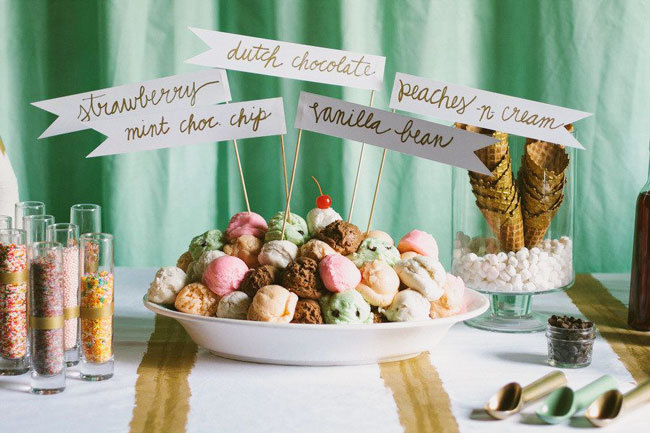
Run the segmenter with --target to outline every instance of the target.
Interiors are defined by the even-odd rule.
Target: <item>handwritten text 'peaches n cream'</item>
[[[592,114],[585,112],[477,89],[440,82],[398,72],[395,77],[390,103],[391,108],[430,116],[440,119],[482,127],[578,148],[584,147],[566,130],[565,126]]]
[[[190,29],[208,45],[210,49],[186,61],[188,63],[282,77],[360,88],[377,90],[382,88],[385,61],[385,57],[267,39],[194,28]]]

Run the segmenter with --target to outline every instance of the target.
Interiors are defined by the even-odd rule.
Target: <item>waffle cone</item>
[[[457,123],[455,126],[472,132],[488,135],[498,139],[497,143],[478,150],[475,153],[487,168],[491,171],[491,176],[469,171],[470,183],[478,206],[503,249],[507,251],[516,251],[524,246],[523,216],[522,218],[520,195],[514,178],[508,142],[508,133],[490,130]]]
[[[563,146],[558,145],[542,141],[533,141],[527,138],[525,157],[529,170],[534,174],[544,180],[548,177],[553,179],[562,176],[568,166],[569,160],[568,155]]]
[[[530,216],[526,218],[524,237],[525,239],[525,246],[528,248],[532,248],[538,245],[543,240],[552,220],[550,213],[545,213],[535,217]]]
[[[486,208],[480,208],[481,211],[493,232],[499,240],[502,249],[506,251],[517,251],[524,247],[524,226],[520,206],[516,206],[513,212],[509,213],[504,213],[499,211]]]
[[[525,230],[524,235],[526,247],[531,248],[539,244],[543,239],[553,219],[564,199],[564,187],[566,183],[566,177],[565,172],[569,163],[569,157],[563,146],[537,140],[527,139],[525,153],[518,176],[518,186],[521,194],[522,212]]]
[[[508,134],[506,133],[473,126],[459,123],[455,123],[455,128],[463,129],[472,132],[491,136],[498,139],[499,142],[489,146],[480,149],[474,152],[490,171],[494,171],[497,166],[508,156]],[[474,175],[489,179],[491,176],[482,175],[477,173],[471,173]]]

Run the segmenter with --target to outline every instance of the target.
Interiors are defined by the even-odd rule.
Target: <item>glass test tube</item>
[[[101,222],[101,206],[94,204],[74,204],[70,210],[70,223],[77,225],[79,228],[79,233],[82,235],[88,233],[98,233],[102,231]]]
[[[79,330],[78,326],[79,318],[79,289],[80,281],[79,258],[79,237],[78,228],[75,224],[61,223],[48,226],[47,237],[48,242],[57,242],[61,244],[63,248],[62,279],[63,288],[64,316],[65,321],[64,326],[64,336],[65,356],[66,366],[72,366],[78,364],[79,360]]]
[[[27,244],[30,245],[36,242],[42,242],[46,241],[47,235],[47,227],[55,223],[54,215],[31,215],[23,217],[23,227],[27,235]]]
[[[114,294],[113,236],[105,233],[89,233],[81,236],[80,241],[81,279],[80,298],[81,344],[80,370],[82,379],[93,381],[109,379],[113,374],[114,357],[113,352],[113,316]]]
[[[0,375],[16,375],[26,373],[29,369],[29,362],[27,354],[27,290],[29,279],[26,245],[26,234],[24,230],[14,229],[0,229]]]
[[[23,229],[23,219],[25,216],[36,215],[45,215],[45,203],[38,201],[25,201],[23,202],[19,202],[15,204],[14,226],[18,229]]]
[[[29,246],[30,278],[30,348],[32,369],[31,376],[31,392],[37,394],[52,394],[62,392],[65,388],[64,322],[63,301],[63,282],[62,278],[63,264],[63,246],[57,242],[37,242]]]
[[[11,229],[12,227],[12,216],[0,215],[0,229]]]

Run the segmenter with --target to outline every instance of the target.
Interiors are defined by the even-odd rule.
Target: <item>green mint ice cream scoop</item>
[[[214,229],[206,232],[193,238],[189,246],[189,251],[194,261],[197,261],[205,251],[220,250],[224,247],[224,235],[220,230]]]
[[[563,387],[558,389],[549,395],[537,412],[538,417],[548,424],[557,424],[566,420],[579,411],[586,408],[602,394],[617,387],[616,380],[611,376],[605,375],[582,388],[576,391],[574,391],[568,387]]]
[[[381,260],[387,263],[388,265],[393,266],[400,260],[400,254],[396,247],[384,240],[372,237],[363,240],[356,252],[347,257],[354,262],[357,267],[361,268],[366,262],[370,262],[376,260]]]
[[[303,245],[309,238],[308,228],[305,220],[297,214],[289,213],[285,228],[284,239],[289,241],[298,246]],[[284,211],[279,211],[268,221],[268,229],[265,235],[264,241],[267,242],[274,240],[281,240],[282,228],[284,217]]]
[[[344,292],[323,296],[320,301],[325,323],[330,324],[349,324],[372,323],[373,319],[370,306],[356,290],[349,290]]]

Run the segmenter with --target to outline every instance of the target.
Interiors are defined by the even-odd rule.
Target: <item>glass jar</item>
[[[62,270],[64,305],[64,341],[66,366],[72,366],[78,364],[79,360],[79,331],[78,327],[79,315],[79,297],[80,275],[79,258],[80,258],[78,238],[79,239],[78,227],[73,224],[63,223],[59,223],[48,226],[48,241],[55,242],[59,242],[63,247],[63,259]]]
[[[14,224],[15,228],[19,229],[23,229],[23,218],[27,216],[34,215],[45,215],[45,203],[38,201],[25,201],[23,202],[17,202],[15,205],[14,214]]]
[[[63,264],[63,246],[57,242],[37,242],[29,246],[30,280],[30,348],[32,369],[31,376],[31,392],[38,394],[53,394],[65,390],[65,371],[63,282],[62,278]]]
[[[475,152],[492,173],[490,177],[454,167],[452,178],[452,218],[453,230],[452,273],[462,278],[468,287],[490,295],[491,307],[485,314],[466,323],[482,329],[506,332],[536,332],[545,330],[547,316],[532,312],[532,295],[566,289],[574,282],[573,253],[574,196],[576,187],[575,168],[575,149],[541,141],[512,136],[505,133],[458,125],[466,129],[496,137],[500,142]]]
[[[595,339],[595,326],[585,329],[569,329],[553,326],[549,324],[546,331],[548,350],[548,362],[550,366],[562,368],[581,368],[590,365],[592,359],[593,347],[593,343]]]
[[[27,351],[27,290],[29,282],[29,277],[27,257],[26,234],[24,230],[16,229],[0,229],[0,375],[14,375],[23,374],[30,370]]]
[[[113,238],[111,234],[97,233],[89,233],[81,236],[80,241],[81,279],[80,296],[81,350],[80,371],[82,379],[93,381],[109,379],[113,374],[114,361],[113,348],[114,269],[113,258]]]
[[[636,204],[635,230],[633,252],[629,302],[628,323],[632,328],[642,331],[650,331],[650,160],[648,166],[648,180],[638,196]]]

